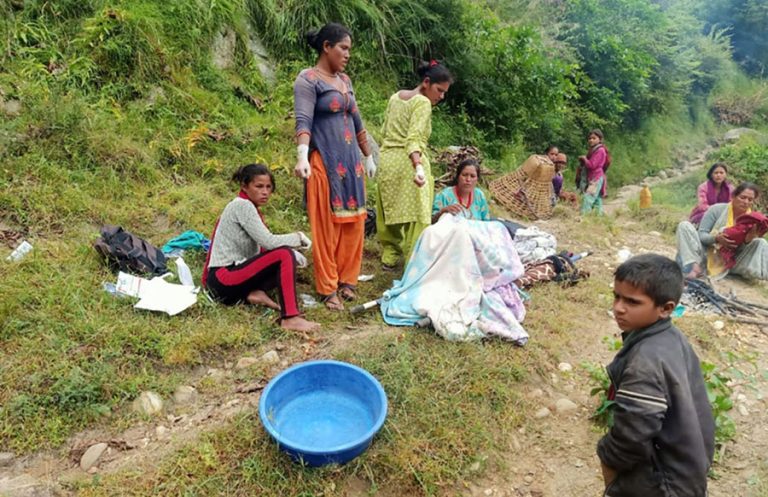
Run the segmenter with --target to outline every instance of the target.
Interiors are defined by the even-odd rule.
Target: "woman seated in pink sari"
[[[698,203],[691,212],[689,216],[689,221],[695,225],[699,224],[704,214],[711,205],[730,202],[733,189],[733,187],[727,180],[727,165],[721,162],[712,165],[707,173],[707,180],[698,187],[697,191]]]

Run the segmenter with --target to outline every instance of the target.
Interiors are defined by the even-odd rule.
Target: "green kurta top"
[[[380,165],[378,175],[378,187],[382,202],[385,225],[415,222],[430,224],[434,187],[429,160],[426,154],[428,140],[431,133],[431,120],[432,104],[428,98],[420,94],[403,101],[396,92],[389,100],[383,127],[383,139],[380,151]],[[426,184],[420,189],[413,181],[415,171],[408,155],[416,151],[420,152],[422,165],[426,176]]]

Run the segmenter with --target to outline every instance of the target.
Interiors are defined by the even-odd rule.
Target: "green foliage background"
[[[66,109],[82,104],[95,113],[131,107],[135,112],[113,128],[139,150],[129,158],[120,153],[117,161],[172,166],[181,161],[170,142],[189,133],[189,123],[203,122],[238,133],[250,133],[247,103],[232,95],[235,88],[269,102],[266,112],[287,113],[291,108],[289,83],[298,69],[313,62],[300,34],[331,19],[346,23],[354,33],[354,57],[349,70],[363,95],[361,105],[375,135],[388,94],[396,88],[415,84],[413,71],[419,60],[437,58],[448,64],[458,77],[444,109],[436,118],[434,144],[441,145],[463,142],[479,146],[504,169],[513,168],[524,155],[555,142],[574,157],[584,151],[583,135],[591,127],[603,127],[609,144],[618,150],[618,182],[636,179],[663,166],[672,150],[647,124],[658,117],[673,119],[681,137],[699,140],[714,124],[705,106],[739,73],[731,57],[734,21],[727,21],[725,1],[710,3],[694,0],[664,3],[645,0],[542,0],[534,3],[455,0],[429,0],[424,2],[345,0],[334,2],[286,0],[183,0],[176,2],[141,0],[31,1],[3,0],[1,92],[5,99],[20,97],[29,109],[42,108],[52,101],[69,100]],[[236,32],[236,63],[225,72],[212,67],[210,52],[212,40],[224,28]],[[249,48],[252,36],[260,38],[278,66],[278,85],[270,86],[260,76]],[[74,164],[104,162],[94,144],[70,144],[82,152]],[[739,39],[759,29],[758,21],[739,27]],[[271,127],[267,133],[284,141],[290,136]],[[144,130],[126,129],[138,118],[146,124]],[[72,114],[73,126],[82,126],[82,115]],[[167,134],[161,139],[151,138],[153,128]],[[157,102],[158,88],[165,91],[166,101]],[[653,158],[641,142],[653,143]],[[158,146],[147,156],[147,142]],[[201,166],[181,168],[200,173]],[[28,125],[23,117],[14,124]]]

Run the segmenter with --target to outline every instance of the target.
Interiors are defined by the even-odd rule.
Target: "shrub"
[[[757,184],[761,189],[761,195],[758,200],[759,205],[768,205],[766,197],[768,193],[768,144],[762,144],[755,142],[749,142],[742,145],[741,144],[729,145],[721,148],[717,153],[718,159],[725,162],[731,166],[731,175],[741,181],[749,181]]]
[[[545,49],[538,31],[528,26],[501,26],[499,20],[488,11],[479,7],[473,7],[466,10],[462,24],[465,28],[460,40],[456,40],[449,62],[457,75],[454,93],[461,96],[459,103],[476,124],[497,136],[522,138],[534,143],[541,143],[542,138],[559,134],[562,121],[561,115],[568,98],[574,96],[575,88],[569,79],[573,67],[551,56]]]

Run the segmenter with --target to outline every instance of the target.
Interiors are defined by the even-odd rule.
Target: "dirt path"
[[[681,164],[680,167],[671,168],[660,173],[660,176],[648,177],[642,182],[647,184],[651,187],[665,183],[671,182],[679,177],[702,169],[705,163],[706,157],[715,149],[711,147],[704,147],[693,160]],[[626,207],[628,203],[632,200],[638,199],[642,185],[625,185],[619,189],[615,198],[605,202],[604,207],[605,212],[610,215],[615,213],[620,209]]]

